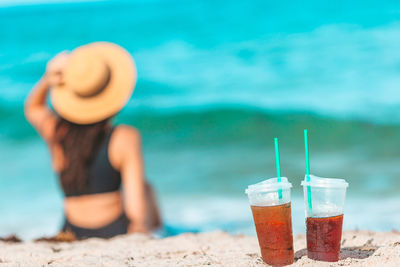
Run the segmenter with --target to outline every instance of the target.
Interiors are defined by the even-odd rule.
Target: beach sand
[[[145,235],[137,234],[116,237],[110,240],[92,239],[68,243],[38,242],[31,241],[20,243],[0,242],[0,266],[148,266],[265,266],[261,260],[256,237],[240,235],[233,236],[224,232],[217,231],[209,233],[195,234],[183,234],[178,236],[161,239],[153,238]],[[337,263],[326,263],[313,261],[306,257],[305,235],[296,235],[294,239],[295,255],[296,262],[293,266],[400,266],[400,233],[395,231],[388,233],[377,233],[365,231],[348,231],[343,234],[342,243],[341,260]]]

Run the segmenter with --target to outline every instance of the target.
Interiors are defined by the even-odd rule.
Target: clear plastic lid
[[[305,175],[305,179],[301,183],[302,186],[320,187],[327,188],[347,188],[349,184],[343,179],[332,178],[328,178],[318,177],[313,175],[309,175],[311,181],[307,181],[307,175]]]
[[[245,193],[249,195],[251,194],[265,192],[271,192],[278,191],[279,189],[286,190],[284,189],[289,189],[293,186],[292,185],[288,180],[286,177],[281,177],[281,181],[279,182],[278,183],[278,178],[274,177],[276,178],[271,178],[263,181],[256,184],[250,185],[248,187],[245,191]]]

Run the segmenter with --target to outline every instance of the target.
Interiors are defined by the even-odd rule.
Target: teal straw
[[[304,131],[305,155],[306,167],[306,181],[309,182],[310,180],[310,175],[309,159],[308,140],[308,133],[306,128]],[[311,189],[309,185],[307,187],[307,198],[310,211],[311,215],[312,214],[312,210],[311,193]]]
[[[280,164],[279,151],[278,138],[274,138],[275,148],[276,165],[277,175],[277,182],[281,183],[281,175]],[[281,200],[282,198],[282,190],[280,187],[278,190],[279,199]]]

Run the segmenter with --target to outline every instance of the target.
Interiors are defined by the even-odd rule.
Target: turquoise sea
[[[304,207],[300,182],[305,174],[303,128],[309,129],[311,173],[319,176],[345,178],[349,183],[345,212],[344,228],[384,231],[400,228],[400,49],[400,2],[392,1],[287,1],[157,0],[62,2],[30,1],[0,1],[0,236],[15,233],[27,239],[56,233],[62,222],[62,195],[55,176],[50,169],[49,154],[44,144],[23,118],[23,105],[25,97],[44,71],[46,62],[59,51],[68,50],[92,41],[112,41],[124,46],[135,58],[138,70],[138,81],[132,100],[116,119],[116,123],[128,123],[138,128],[142,134],[147,176],[157,191],[166,226],[170,232],[226,230],[232,233],[255,234],[250,210],[244,190],[250,184],[275,176],[273,138],[279,136],[282,172],[293,184],[293,224],[295,233],[304,232]]]

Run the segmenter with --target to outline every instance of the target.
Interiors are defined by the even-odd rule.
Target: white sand
[[[137,234],[117,237],[109,240],[92,239],[68,243],[29,242],[21,243],[10,243],[0,242],[0,266],[147,266],[265,266],[261,260],[256,237],[242,236],[233,236],[223,232],[214,232],[203,234],[184,234],[174,237],[162,239],[154,239],[147,236]],[[343,233],[341,259],[338,263],[326,263],[318,262],[308,259],[306,255],[304,234],[296,236],[294,242],[296,263],[292,266],[400,266],[400,236],[399,232],[383,233],[376,233],[364,231],[351,231]]]

